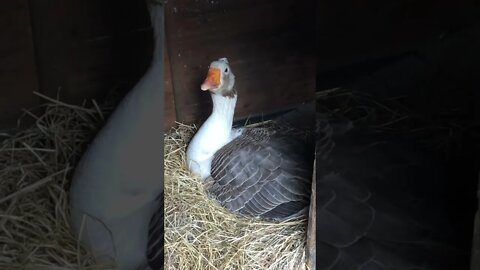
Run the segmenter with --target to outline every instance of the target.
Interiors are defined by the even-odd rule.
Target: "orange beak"
[[[221,73],[220,69],[216,68],[210,68],[208,72],[207,78],[205,80],[202,84],[201,86],[201,90],[205,91],[207,90],[211,90],[219,87],[220,83],[220,77]]]

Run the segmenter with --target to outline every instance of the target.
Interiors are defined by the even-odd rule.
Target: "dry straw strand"
[[[81,246],[77,246],[78,242],[69,225],[68,190],[72,169],[78,160],[85,147],[102,124],[99,108],[88,108],[67,104],[35,92],[47,102],[36,108],[36,113],[31,110],[25,110],[21,119],[28,117],[35,121],[33,126],[12,134],[2,133],[0,140],[0,219],[0,269],[113,269],[109,266],[96,263],[90,253]]]
[[[168,269],[285,269],[304,269],[305,261],[306,219],[294,220],[279,223],[244,217],[240,217],[229,212],[213,200],[209,198],[200,179],[190,173],[186,167],[185,149],[197,127],[179,123],[172,131],[165,135],[165,264]],[[271,124],[268,120],[265,124]]]

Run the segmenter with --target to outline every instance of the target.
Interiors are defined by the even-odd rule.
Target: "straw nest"
[[[13,134],[0,133],[0,230],[0,269],[112,269],[107,265],[98,264],[88,250],[82,247],[71,229],[69,222],[68,193],[71,175],[86,146],[103,124],[105,108],[100,109],[94,101],[91,107],[70,105],[38,94],[48,101],[32,111],[26,111],[22,117],[35,120],[33,126]],[[185,146],[196,129],[192,126],[180,125],[165,137],[165,226],[166,264],[169,269],[301,269],[304,262],[304,248],[306,229],[306,220],[296,220],[278,223],[238,217],[228,212],[208,198],[200,181],[191,175],[185,167]]]
[[[68,192],[71,174],[85,147],[103,123],[104,114],[95,103],[90,107],[70,105],[45,97],[47,103],[41,106],[41,113],[25,112],[24,116],[36,121],[32,127],[13,134],[0,133],[0,269],[109,269],[109,267],[97,264],[90,253],[81,246],[69,225]],[[305,260],[306,220],[296,220],[280,223],[240,217],[230,213],[208,197],[200,180],[190,174],[185,165],[185,147],[195,131],[195,127],[180,124],[165,136],[165,262],[168,269],[303,269]],[[383,129],[401,131],[410,134],[429,134],[428,141],[439,146],[451,145],[460,132],[449,124],[420,120],[408,110],[386,101],[378,102],[366,97],[345,91],[328,91],[320,93],[317,99],[317,111],[339,115],[360,122],[366,122]]]
[[[305,269],[306,219],[300,219],[283,222],[271,222],[252,218],[240,217],[229,212],[213,200],[209,198],[200,179],[191,174],[186,167],[186,161],[185,152],[187,144],[197,129],[193,126],[180,124],[165,136],[165,264],[167,269],[296,269]]]
[[[48,103],[39,107],[41,113],[33,113],[26,110],[24,117],[32,117],[36,123],[32,127],[14,134],[0,133],[0,269],[104,269],[101,265],[97,265],[90,254],[80,246],[76,238],[71,232],[69,224],[68,193],[69,179],[74,167],[86,144],[101,124],[103,117],[97,106],[90,108],[69,105],[48,98]]]

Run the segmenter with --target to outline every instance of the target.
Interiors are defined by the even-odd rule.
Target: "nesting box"
[[[239,98],[235,119],[269,118],[271,113],[282,112],[315,100],[315,94],[334,87],[346,86],[360,92],[379,95],[390,100],[410,94],[415,97],[409,105],[417,115],[449,123],[463,133],[452,132],[452,140],[460,138],[449,154],[449,172],[452,179],[452,196],[447,198],[458,210],[455,217],[460,225],[459,236],[463,245],[469,245],[473,234],[472,270],[480,267],[479,213],[473,226],[473,217],[477,207],[477,182],[472,180],[478,172],[478,150],[479,92],[478,75],[471,70],[478,70],[478,5],[473,0],[450,3],[435,1],[400,1],[390,2],[375,0],[364,2],[348,0],[314,3],[310,1],[272,0],[168,0],[166,4],[165,97],[165,130],[175,127],[177,122],[189,124],[201,123],[212,109],[209,97],[200,91],[199,87],[212,60],[227,56],[236,75]],[[68,189],[68,176],[72,166],[103,122],[103,116],[90,100],[94,99],[113,107],[132,87],[145,72],[151,60],[152,32],[146,6],[143,1],[65,1],[19,0],[0,3],[0,130],[2,167],[0,197],[0,209],[9,215],[0,220],[0,237],[13,237],[10,231],[1,231],[21,226],[34,235],[35,231],[28,227],[13,209],[41,211],[39,201],[55,210],[52,201],[64,206],[67,197],[62,188]],[[37,232],[35,246],[6,250],[12,260],[0,259],[0,267],[12,265],[23,266],[25,258],[42,260],[43,254],[54,254],[52,261],[76,263],[77,258],[62,252],[62,244],[76,252],[76,239],[67,234],[68,224],[64,214],[52,211],[44,218],[53,224],[60,219],[62,226],[57,227],[63,237],[51,237],[49,228],[43,228],[48,240]],[[77,106],[54,103],[35,112],[36,117],[26,117],[24,123],[35,124],[29,132],[5,136],[2,131],[16,129],[18,117],[26,110],[46,101],[33,91]],[[307,245],[311,267],[315,256],[315,207],[311,206]],[[82,250],[82,264],[89,265],[91,258]],[[27,198],[25,207],[17,207],[19,198]],[[54,241],[50,246],[41,245],[44,240]],[[23,238],[15,238],[18,243],[29,243]],[[87,101],[87,108],[82,106]]]

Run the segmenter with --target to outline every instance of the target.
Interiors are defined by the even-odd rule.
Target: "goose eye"
[[[225,68],[224,72],[227,73],[228,73],[228,68]]]

